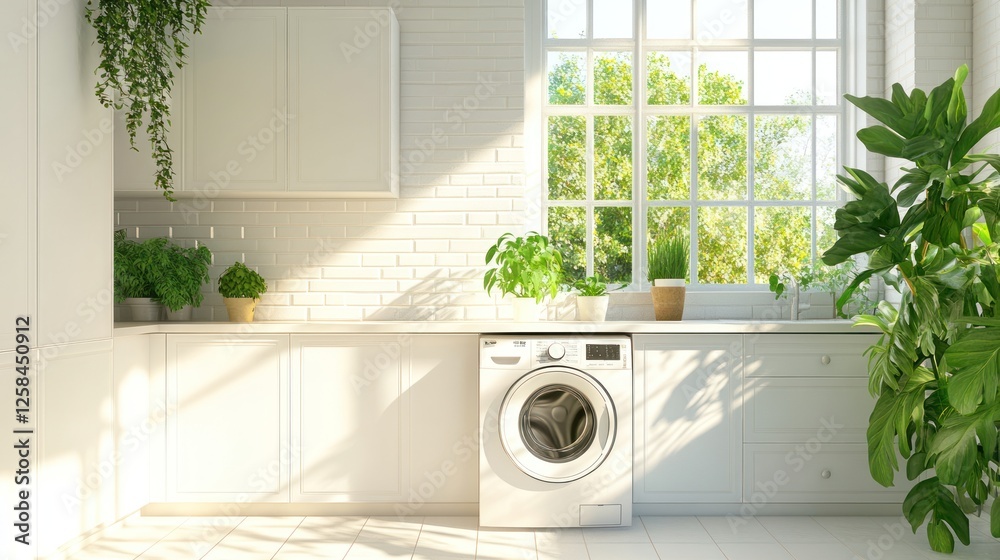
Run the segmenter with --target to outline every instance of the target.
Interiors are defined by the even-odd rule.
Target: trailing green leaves
[[[485,262],[488,265],[495,262],[495,267],[488,269],[484,277],[484,289],[489,293],[495,288],[499,288],[502,295],[512,294],[516,297],[531,297],[540,303],[547,294],[554,298],[562,281],[562,257],[557,248],[551,244],[546,236],[533,232],[527,232],[524,237],[516,237],[509,232],[500,236],[495,244],[487,250]]]
[[[105,107],[126,108],[126,126],[131,146],[135,149],[135,137],[145,118],[149,120],[146,128],[157,170],[154,183],[168,200],[172,200],[173,185],[172,150],[166,141],[170,124],[171,92],[174,78],[173,69],[183,67],[188,35],[200,32],[210,0],[148,0],[141,2],[122,0],[87,0],[86,17],[97,31],[97,40],[101,47],[101,60],[97,69],[98,81],[95,90],[98,98]]]

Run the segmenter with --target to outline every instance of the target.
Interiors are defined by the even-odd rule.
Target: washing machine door
[[[600,466],[610,453],[614,444],[617,419],[614,404],[605,388],[592,376],[582,371],[559,367],[550,367],[532,371],[521,378],[507,391],[499,412],[499,436],[507,455],[522,472],[536,479],[548,482],[569,482],[582,478]]]

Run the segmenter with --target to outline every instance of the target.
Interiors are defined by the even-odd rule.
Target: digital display
[[[620,346],[617,344],[586,344],[586,348],[585,352],[587,360],[620,360]]]

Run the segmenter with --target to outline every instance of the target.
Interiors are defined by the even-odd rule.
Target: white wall
[[[995,0],[973,0],[973,68],[972,79],[974,95],[971,105],[971,116],[978,116],[989,97],[1000,88],[1000,3]],[[1000,141],[1000,132],[993,132],[982,140],[976,150],[996,152]]]

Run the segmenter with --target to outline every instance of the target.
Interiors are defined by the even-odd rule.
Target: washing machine
[[[631,340],[628,336],[482,335],[480,339],[480,525],[488,527],[575,527],[632,525],[632,363]]]

